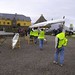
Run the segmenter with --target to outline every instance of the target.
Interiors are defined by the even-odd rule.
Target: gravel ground
[[[0,52],[1,50],[0,57],[0,75],[75,75],[75,39],[69,38],[68,41],[69,39],[68,45],[65,49],[65,58],[64,65],[65,66],[61,67],[58,65],[53,64],[54,54],[54,36],[47,36],[47,38],[48,42],[46,43],[44,43],[44,49],[41,51],[38,46],[38,43],[37,45],[33,44],[35,45],[32,44],[28,45],[27,42],[24,37],[22,37],[20,38],[21,48],[17,48],[13,50],[11,48],[11,39],[13,38],[9,37],[7,38],[5,42],[1,45],[0,46]]]

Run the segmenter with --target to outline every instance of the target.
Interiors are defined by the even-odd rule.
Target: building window
[[[5,22],[2,23],[5,25]]]
[[[2,20],[6,19],[2,17]]]
[[[23,24],[26,25],[26,23]]]
[[[17,26],[20,26],[22,24],[18,23]]]
[[[7,18],[7,20],[10,20],[10,18]]]
[[[8,25],[11,23],[7,22]]]

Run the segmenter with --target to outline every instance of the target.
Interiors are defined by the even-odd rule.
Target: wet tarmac
[[[12,50],[11,45],[11,43],[12,37],[8,37],[4,42],[4,44],[3,42],[1,46],[0,44],[0,52],[1,50],[0,55],[0,75],[75,75],[75,39],[69,38],[68,41],[68,45],[65,49],[65,58],[63,67],[62,67],[58,65],[53,64],[54,54],[55,51],[54,46],[54,38],[56,37],[52,36],[47,36],[47,43],[44,43],[44,47],[42,51],[39,48],[38,44],[34,45],[36,44],[32,44],[28,45],[27,42],[24,37],[20,37],[20,43],[21,47],[20,48],[16,48]]]

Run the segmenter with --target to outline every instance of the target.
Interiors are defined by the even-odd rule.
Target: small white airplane
[[[59,19],[55,20],[47,21],[35,24],[31,25],[30,28],[41,27],[49,27],[49,25],[60,23],[65,23],[65,19]]]

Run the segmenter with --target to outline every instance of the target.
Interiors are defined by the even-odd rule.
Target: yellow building
[[[15,14],[10,14],[0,13],[0,28],[2,28],[6,27],[4,28],[11,27],[13,28],[18,26],[22,27],[26,29],[27,28],[31,25],[31,21],[30,17],[24,16],[25,15]]]
[[[25,21],[17,20],[17,26],[19,24],[21,26],[30,26],[31,24],[31,22],[29,21]]]
[[[9,26],[13,25],[12,24],[12,22],[13,21],[9,20],[0,19],[0,25]]]

